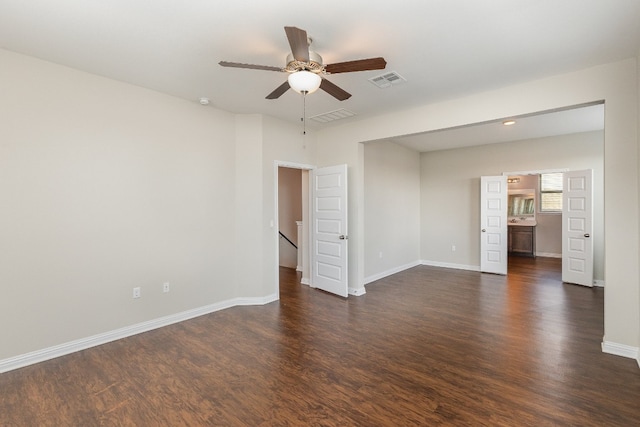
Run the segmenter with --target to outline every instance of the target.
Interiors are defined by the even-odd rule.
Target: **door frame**
[[[313,165],[284,161],[274,160],[274,208],[275,210],[272,223],[275,259],[275,271],[274,284],[276,299],[280,300],[279,273],[279,263],[280,259],[279,252],[279,186],[279,167],[282,167],[301,170],[304,174],[305,170],[310,177],[310,171],[318,167]],[[309,219],[302,225],[306,230],[307,235],[310,236],[311,197],[310,180],[308,186],[302,185],[303,198],[303,204],[302,208],[303,214],[303,222],[305,217]],[[301,284],[309,285],[311,276],[311,266],[310,259],[311,241],[310,237],[305,244],[306,255],[303,251],[302,272],[302,279]],[[304,193],[307,192],[307,203],[304,203]]]
[[[554,169],[537,169],[522,171],[502,172],[502,175],[508,176],[513,175],[539,175],[545,173],[563,173],[572,171],[568,168],[558,168]],[[536,216],[538,213],[538,207],[540,203],[540,188],[536,186]],[[565,261],[561,254],[560,258],[564,264]],[[507,274],[509,274],[509,267],[507,264]],[[561,212],[560,215],[564,215]],[[507,192],[509,191],[507,188]],[[593,188],[591,191],[593,192]]]

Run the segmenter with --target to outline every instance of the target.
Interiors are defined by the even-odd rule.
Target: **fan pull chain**
[[[306,93],[303,93],[303,135],[306,136]]]

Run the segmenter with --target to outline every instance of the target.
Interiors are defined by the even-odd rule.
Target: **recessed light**
[[[202,105],[209,105],[210,101],[208,98],[202,97],[203,98],[199,98],[199,103]]]
[[[515,124],[517,122],[514,120],[506,120],[502,122],[503,125],[508,126]]]

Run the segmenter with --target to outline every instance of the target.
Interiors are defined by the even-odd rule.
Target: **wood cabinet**
[[[510,254],[535,257],[535,226],[508,226],[508,250]]]

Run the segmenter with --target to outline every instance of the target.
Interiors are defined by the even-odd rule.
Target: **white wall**
[[[429,263],[440,264],[450,264],[479,269],[480,259],[480,175],[500,175],[504,172],[567,168],[571,170],[594,169],[594,279],[604,280],[604,236],[603,151],[603,132],[598,131],[466,148],[422,153],[421,158],[422,219],[422,259]],[[535,189],[535,184],[521,184]],[[456,245],[456,252],[451,251],[451,245]]]
[[[637,350],[640,345],[640,276],[638,265],[640,246],[638,212],[639,208],[638,151],[638,75],[635,57],[627,60],[480,93],[358,121],[353,121],[322,130],[318,135],[317,145],[319,166],[347,162],[352,179],[350,183],[350,270],[349,274],[350,286],[359,289],[363,287],[364,245],[363,227],[365,214],[360,209],[364,184],[362,142],[483,122],[605,100],[605,144],[604,148],[605,194],[605,329],[604,344],[613,343]]]
[[[233,114],[20,55],[0,50],[0,195],[0,360],[18,355],[235,297],[234,254],[227,249],[234,241],[234,191],[235,135]],[[142,287],[142,299],[132,299],[132,287]],[[162,283],[170,281],[171,293],[162,294]]]
[[[298,244],[297,225],[296,221],[302,221],[302,171],[298,169],[278,167],[278,215],[279,231],[283,233],[290,241],[297,245]],[[279,265],[284,267],[293,268],[297,267],[297,249],[280,236],[279,243]]]
[[[372,281],[393,273],[405,267],[416,265],[420,262],[420,153],[390,142],[372,142],[364,145],[364,217],[365,263],[364,267],[365,283]]]

